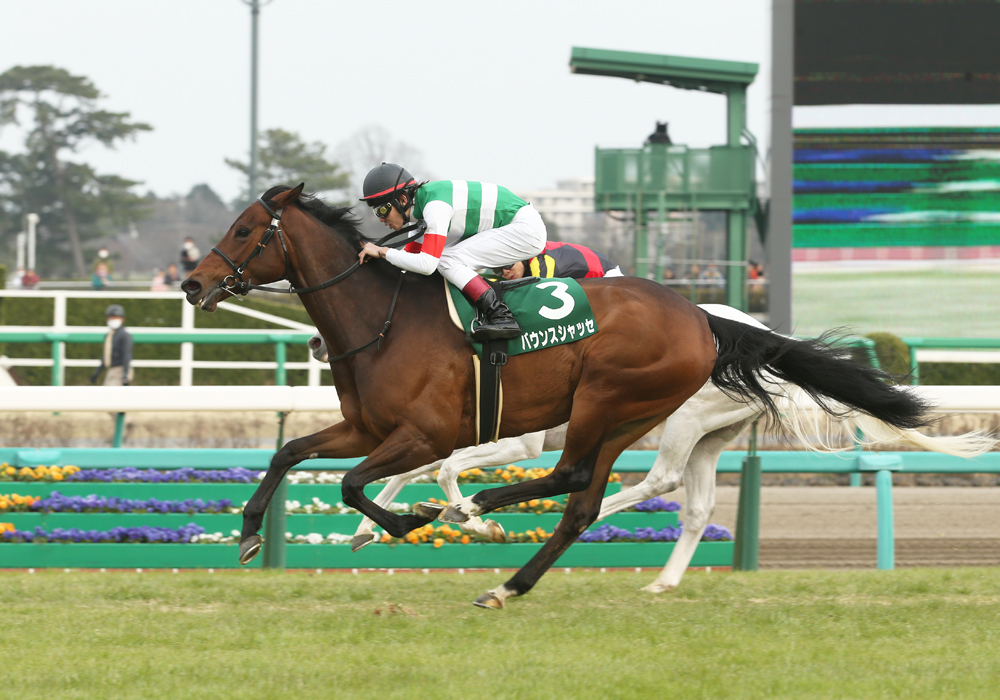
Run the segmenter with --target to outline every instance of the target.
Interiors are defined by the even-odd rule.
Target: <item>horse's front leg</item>
[[[262,525],[265,512],[281,480],[292,467],[304,460],[321,456],[328,458],[339,458],[362,457],[373,451],[379,444],[379,439],[369,433],[357,429],[349,423],[344,421],[314,434],[291,441],[280,449],[273,457],[264,478],[244,508],[239,557],[240,564],[246,565],[261,551],[262,539],[258,533]]]
[[[402,537],[412,530],[432,522],[434,517],[416,513],[399,515],[392,513],[379,506],[364,494],[364,486],[379,479],[411,471],[440,459],[450,453],[451,449],[435,443],[419,430],[411,426],[402,426],[393,431],[364,461],[345,475],[341,485],[343,502],[360,511],[394,537]]]
[[[411,472],[394,476],[389,481],[376,497],[374,503],[380,507],[386,507],[392,504],[395,498],[407,484],[417,476],[438,468],[445,460],[440,460],[433,463],[419,468]],[[371,518],[364,516],[357,529],[351,543],[352,553],[372,543],[375,539],[374,529],[375,523]]]

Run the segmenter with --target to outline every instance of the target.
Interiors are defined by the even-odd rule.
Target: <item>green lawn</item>
[[[793,313],[796,335],[816,335],[832,327],[851,326],[860,334],[883,330],[900,335],[935,337],[979,337],[1000,338],[1000,315],[996,312],[1000,297],[1000,272],[943,269],[922,271],[836,273],[816,272],[794,274],[793,283]]]
[[[0,640],[0,698],[258,699],[363,698],[883,698],[996,698],[1000,667],[1000,568],[845,572],[690,573],[677,592],[655,596],[636,590],[654,577],[653,572],[550,573],[532,594],[498,612],[474,608],[469,601],[505,577],[489,573],[395,574],[376,573],[166,572],[0,572],[0,603],[4,612]]]

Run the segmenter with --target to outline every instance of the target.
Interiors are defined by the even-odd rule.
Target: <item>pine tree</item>
[[[30,212],[39,213],[41,234],[47,236],[46,253],[39,261],[46,274],[64,271],[68,257],[77,276],[86,276],[83,247],[85,240],[105,235],[113,228],[144,217],[147,209],[142,199],[130,190],[139,183],[116,175],[98,173],[89,165],[68,160],[69,155],[96,141],[110,148],[142,131],[152,130],[149,125],[131,121],[128,112],[115,113],[100,109],[96,104],[102,95],[89,79],[53,66],[15,66],[0,75],[0,126],[16,125],[25,132],[24,151],[17,153],[0,152],[0,203],[2,232],[9,236],[19,229],[23,215]]]

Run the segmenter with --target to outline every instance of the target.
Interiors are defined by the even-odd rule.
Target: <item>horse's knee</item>
[[[690,528],[699,529],[706,526],[714,511],[714,505],[710,504],[704,505],[687,503],[685,507],[685,523]]]
[[[563,528],[575,537],[580,535],[591,525],[596,521],[600,511],[600,503],[579,506],[572,510],[565,513],[559,524],[560,527]]]
[[[570,470],[554,471],[551,475],[559,491],[563,493],[571,493],[583,491],[590,487],[593,477],[592,471],[582,469],[578,467]]]
[[[360,476],[356,475],[351,471],[344,475],[341,485],[341,494],[344,504],[353,508],[359,508],[363,494],[364,481]]]

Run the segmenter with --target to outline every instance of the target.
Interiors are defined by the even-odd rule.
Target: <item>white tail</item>
[[[832,452],[850,450],[857,444],[867,448],[906,444],[925,450],[966,458],[974,457],[990,451],[997,445],[997,441],[982,431],[974,431],[960,435],[935,437],[927,436],[913,429],[903,429],[897,428],[866,414],[843,407],[841,417],[831,416],[821,410],[806,393],[797,387],[787,387],[776,403],[780,409],[782,426],[803,443],[809,450]]]

